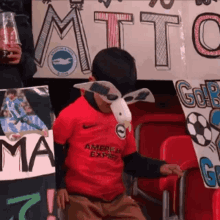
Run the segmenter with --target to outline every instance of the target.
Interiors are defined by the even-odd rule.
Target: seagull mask
[[[149,89],[145,88],[140,89],[129,93],[125,95],[122,98],[121,92],[111,83],[107,81],[96,81],[92,82],[88,82],[86,83],[76,84],[74,86],[75,88],[82,89],[86,91],[95,93],[99,94],[102,99],[106,102],[111,104],[110,106],[113,113],[118,123],[122,124],[131,131],[131,124],[132,116],[130,111],[128,107],[128,104],[132,104],[139,101],[150,102],[155,102],[154,96],[153,95]]]

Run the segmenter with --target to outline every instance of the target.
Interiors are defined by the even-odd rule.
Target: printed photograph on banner
[[[174,82],[178,97],[183,109],[186,119],[186,128],[188,135],[190,135],[196,154],[201,172],[202,177],[206,187],[211,188],[220,188],[220,95],[220,80],[176,80]]]
[[[54,151],[52,126],[55,116],[52,109],[48,87],[49,86],[41,86],[37,87],[21,88],[14,89],[0,90],[0,107],[1,105],[0,114],[0,180],[9,180],[29,178],[48,174],[55,173]]]
[[[12,141],[16,141],[26,134],[37,133],[46,137],[48,137],[48,129],[45,124],[34,111],[27,99],[24,93],[29,91],[21,89],[9,89],[4,92],[0,92],[0,96],[1,95],[5,94],[4,97],[1,110],[1,126],[7,138]],[[48,96],[46,88],[40,88],[39,91],[44,92]],[[37,89],[33,89],[33,93]]]

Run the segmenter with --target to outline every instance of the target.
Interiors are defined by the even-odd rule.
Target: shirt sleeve
[[[160,173],[160,169],[162,165],[167,164],[165,163],[167,162],[156,159],[145,157],[141,155],[137,152],[134,153],[129,155],[123,158],[124,164],[124,172],[134,177],[156,178],[164,176]]]
[[[61,111],[61,112],[55,121],[53,125],[53,129],[54,139],[55,142],[62,145],[66,144],[68,139],[70,138],[74,131],[74,127],[75,121],[74,113],[71,106],[68,106],[68,107]]]
[[[65,159],[67,154],[65,152],[64,148],[67,148],[67,145],[65,146],[58,144],[56,142],[54,143],[55,157],[56,175],[56,188],[59,189],[64,189],[66,188],[65,179],[66,173],[66,169],[64,169]]]
[[[136,143],[134,135],[133,126],[133,124],[131,129],[130,133],[128,129],[126,129],[127,140],[126,141],[127,143],[124,150],[122,154],[122,157],[124,157],[137,151]]]

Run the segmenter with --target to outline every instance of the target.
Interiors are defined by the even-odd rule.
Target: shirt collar
[[[96,102],[94,97],[94,93],[93,93],[86,91],[84,96],[88,103],[96,110],[100,112],[101,112]]]

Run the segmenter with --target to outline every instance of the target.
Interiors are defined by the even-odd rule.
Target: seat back
[[[213,195],[215,191],[215,189],[210,189],[205,187],[203,181],[200,171],[201,170],[197,167],[198,168],[194,168],[187,170],[187,174],[185,178],[184,195],[183,203],[184,209],[184,219],[187,220],[208,220],[206,219],[212,220],[213,218],[213,209],[212,205],[213,199]]]
[[[150,115],[146,115],[139,120],[140,124],[137,126],[135,134],[139,153],[144,156],[153,158],[160,159],[160,148],[162,144],[168,137],[182,135],[186,134],[185,125],[185,119],[184,115],[180,114],[154,114]],[[138,178],[138,188],[140,189],[149,195],[159,200],[162,200],[162,193],[159,187],[159,179],[154,179]]]
[[[191,137],[187,135],[182,135],[180,136],[176,136],[170,137],[164,141],[161,147],[160,151],[160,155],[161,155],[160,159],[165,161],[170,164],[177,164],[180,166],[185,163],[183,162],[190,161],[197,161],[196,156],[193,145],[191,139]],[[170,194],[170,202],[169,200],[170,207],[170,211],[175,213],[178,214],[178,189],[179,185],[177,176],[168,176],[166,177],[160,178],[160,190],[162,191],[167,190]]]
[[[164,141],[161,147],[160,152],[161,157],[160,158],[161,160],[165,160],[167,163],[174,164],[182,165],[185,161],[192,161],[196,160],[196,155],[192,142],[191,137],[188,135],[182,135],[178,136],[174,136],[170,137]]]
[[[212,208],[213,212],[213,220],[220,220],[220,189],[219,189],[215,190],[215,191],[213,195],[213,201],[212,205],[213,204]]]

